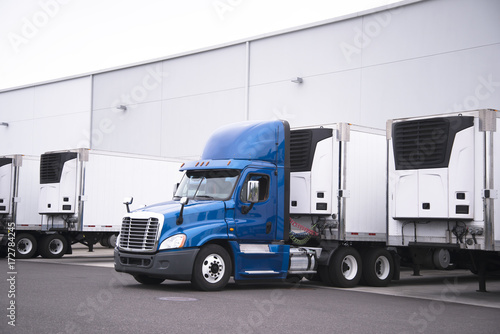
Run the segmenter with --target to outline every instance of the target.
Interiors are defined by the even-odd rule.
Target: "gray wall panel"
[[[84,112],[90,112],[91,90],[91,76],[74,79],[37,86],[35,87],[34,96],[34,118],[42,118]]]
[[[34,122],[31,118],[30,120],[17,121],[10,123],[8,127],[0,126],[0,155],[21,154],[34,155],[33,146],[33,136]]]
[[[83,147],[88,148],[89,135],[88,130],[90,126],[89,112],[83,112],[66,115],[34,119],[32,136],[33,140],[33,152],[30,154],[38,155],[48,151],[72,149],[79,147]]]
[[[2,93],[0,106],[11,121],[8,128],[2,129],[0,136],[6,135],[5,144],[0,146],[0,154],[23,154],[38,155],[47,151],[76,148],[78,144],[83,147],[88,147],[88,133],[90,121],[91,82],[89,76]]]
[[[92,148],[103,150],[160,156],[161,124],[161,101],[145,103],[135,105],[129,105],[125,112],[115,109],[110,109],[94,110],[92,122]]]
[[[500,102],[500,49],[500,44],[486,47],[445,54],[376,66],[363,69],[362,94],[361,107],[363,124],[379,127],[383,127],[386,119],[400,117],[404,117],[462,111],[480,108],[500,108]]]
[[[245,89],[235,89],[233,90],[225,91],[182,98],[167,100],[163,102],[162,110],[162,156],[169,157],[190,157],[194,159],[198,158],[201,154],[206,141],[214,130],[223,125],[245,120],[244,103]]]
[[[250,85],[254,85],[279,81],[288,80],[293,77],[304,77],[347,70],[359,67],[361,63],[359,58],[351,62],[347,60],[341,47],[342,43],[349,40],[356,27],[361,27],[361,18],[356,18],[349,20],[276,36],[252,42],[250,46]]]
[[[13,122],[23,120],[31,120],[34,116],[34,87],[28,87],[30,88],[19,89],[11,91],[4,92],[0,94],[0,122]]]
[[[245,86],[246,67],[246,44],[237,45],[172,59],[163,62],[165,77],[163,88],[163,99],[168,99],[220,91],[237,88],[241,88]]]
[[[161,100],[161,89],[164,78],[162,62],[148,64],[99,74],[94,76],[94,85],[93,110],[108,109],[114,109],[118,105],[132,105]]]
[[[494,0],[450,0],[434,1],[425,1],[376,14],[365,16],[363,20],[363,45],[362,49],[363,65],[366,66],[444,53],[482,46],[500,42],[500,21],[498,17],[500,10],[500,1]],[[353,33],[353,39],[359,35]]]
[[[359,122],[360,80],[360,70],[352,70],[342,72],[305,78],[302,84],[294,84],[291,80],[269,84],[250,87],[250,119],[286,119],[293,126],[311,125],[343,121],[352,122]]]

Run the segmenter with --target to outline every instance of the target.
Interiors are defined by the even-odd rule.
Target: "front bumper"
[[[123,252],[115,248],[114,254],[115,270],[133,275],[143,274],[148,276],[176,280],[191,280],[192,272],[195,259],[199,249],[195,248],[167,251],[154,254],[140,254]]]

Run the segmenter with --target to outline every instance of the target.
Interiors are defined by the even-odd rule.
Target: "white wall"
[[[79,78],[0,93],[0,112],[1,122],[6,122],[10,125],[0,127],[0,155],[14,154],[37,155],[47,151],[60,150],[78,147],[89,147],[89,129],[91,113],[90,109],[91,93],[91,80],[89,76]]]
[[[95,75],[94,80],[93,114],[92,125],[92,148],[107,150],[170,157],[187,157],[195,159],[200,153],[200,141],[205,141],[214,130],[222,124],[243,120],[245,116],[245,79],[246,49],[245,45],[237,45],[215,50]],[[119,104],[127,107],[126,111],[116,109]]]

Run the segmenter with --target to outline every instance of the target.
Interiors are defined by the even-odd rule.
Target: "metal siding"
[[[161,155],[167,157],[188,157],[195,159],[201,155],[205,142],[213,132],[222,125],[229,124],[245,120],[244,117],[244,100],[245,94],[244,89],[236,89],[232,90],[183,98],[179,98],[163,101],[162,109],[161,132]]]
[[[416,58],[424,57],[489,45],[500,42],[500,22],[497,17],[500,12],[500,2],[489,0],[443,0],[439,1],[424,1],[363,17],[364,46],[362,54],[364,66],[370,66]],[[469,66],[475,61],[471,60]]]
[[[40,224],[41,219],[38,213],[39,179],[39,166],[40,158],[33,156],[23,156],[22,165],[20,168],[19,177],[19,191],[18,196],[20,200],[17,205],[17,223],[16,230],[29,229],[41,229]],[[22,225],[32,225],[30,226],[24,226]]]
[[[187,97],[195,95],[220,92],[222,91],[245,87],[246,59],[246,48],[245,44],[241,44],[232,46],[164,61],[163,66],[165,75],[165,79],[163,87],[163,99],[168,100],[174,98]]]
[[[173,195],[174,184],[180,181],[181,173],[177,171],[180,163],[143,155],[138,156],[117,154],[91,150],[86,166],[85,189],[86,199],[85,204],[84,225],[96,225],[92,228],[86,228],[86,230],[109,231],[118,231],[121,225],[121,220],[126,211],[125,205],[122,204],[125,197],[133,196],[134,202],[131,206],[131,210],[137,209],[144,206],[171,200]],[[103,226],[114,226],[109,228]]]
[[[0,93],[0,122],[4,122],[11,123],[20,121],[31,120],[34,116],[34,86],[29,88],[19,89]]]
[[[386,119],[401,117],[410,117],[450,112],[455,112],[480,108],[496,107],[500,106],[500,97],[498,85],[500,74],[500,44],[442,54],[364,68],[362,73],[361,106],[361,119],[363,125],[378,127],[384,127]]]
[[[43,85],[34,87],[34,118],[43,118],[66,115],[75,113],[90,112],[91,80],[89,76],[80,78]]]
[[[250,120],[287,119],[292,127],[339,122],[343,121],[363,124],[363,120],[359,118],[360,82],[360,70],[349,70],[347,71],[306,78],[303,83],[297,84],[287,80],[263,85],[251,86],[250,91]]]
[[[376,233],[377,235],[373,236],[373,240],[379,240],[385,238],[386,222],[386,182],[385,173],[386,159],[385,136],[366,133],[364,132],[351,130],[351,138],[347,145],[347,161],[346,186],[349,193],[346,202],[346,231],[350,239],[350,232],[361,233]]]
[[[250,42],[250,86],[281,81],[289,81],[293,77],[304,77],[307,81],[309,76],[321,75],[343,71],[359,67],[361,64],[360,59],[349,63],[345,58],[341,45],[349,40],[355,28],[361,24],[361,19],[357,18],[337,23],[321,26]]]
[[[162,86],[164,78],[163,67],[163,62],[157,62],[149,64],[103,73],[94,76],[94,83],[93,110],[100,110],[105,109],[115,112],[120,112],[116,107],[118,105],[132,105],[161,100]]]
[[[8,127],[0,126],[0,155],[18,154],[20,151],[24,154],[34,154],[33,149],[33,139],[32,135],[34,130],[34,122],[31,118],[27,120],[10,122]]]
[[[128,106],[126,111],[108,109],[94,110],[92,126],[92,148],[94,149],[159,156],[161,152],[161,124],[162,120],[161,105],[160,101],[145,103]]]
[[[74,113],[76,114],[63,115],[55,117],[47,117],[34,120],[33,130],[30,134],[30,138],[33,142],[33,148],[30,154],[39,155],[45,152],[51,151],[62,150],[78,147],[88,147],[89,140],[90,136],[88,130],[90,127],[89,112]]]

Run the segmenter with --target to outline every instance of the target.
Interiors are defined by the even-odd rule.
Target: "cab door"
[[[248,168],[242,177],[242,182],[237,190],[235,213],[236,235],[239,240],[245,242],[252,242],[271,241],[275,240],[277,217],[277,211],[276,192],[277,188],[274,168]],[[252,204],[247,201],[247,189],[248,181],[259,181],[259,197],[258,202]]]

